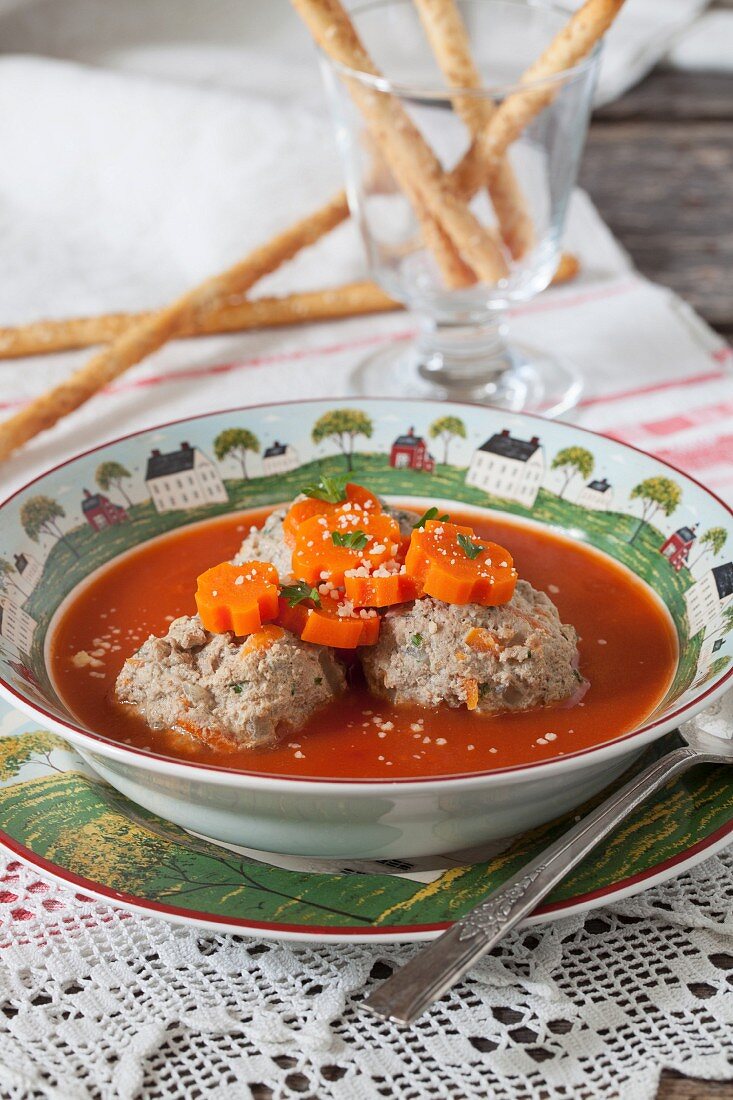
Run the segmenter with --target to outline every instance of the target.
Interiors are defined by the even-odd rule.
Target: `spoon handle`
[[[698,762],[705,762],[705,756],[686,746],[677,749],[653,762],[524,867],[375,990],[363,1003],[363,1007],[381,1017],[403,1024],[411,1024],[456,982],[512,928],[531,913],[542,899],[597,845],[605,838],[638,806],[672,779]]]

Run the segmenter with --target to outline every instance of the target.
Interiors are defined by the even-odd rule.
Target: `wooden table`
[[[627,95],[598,112],[591,128],[581,173],[581,184],[587,189],[613,233],[628,250],[640,271],[655,281],[673,288],[719,332],[733,339],[733,76],[726,74],[697,74],[658,70]]]
[[[686,300],[720,333],[733,340],[733,76],[726,74],[698,74],[658,70],[625,96],[596,114],[590,132],[580,179],[614,234],[626,248],[640,271],[655,281],[672,288]],[[673,1073],[664,1073],[656,1100],[732,1100],[733,1084],[692,1080]]]

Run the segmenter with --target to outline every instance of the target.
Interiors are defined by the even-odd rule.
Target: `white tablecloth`
[[[711,1079],[733,1077],[732,860],[719,856],[679,880],[618,905],[513,937],[411,1033],[376,1023],[358,1012],[359,990],[410,954],[411,948],[298,948],[199,933],[110,909],[45,883],[10,857],[0,857],[0,1093],[4,1098],[53,1097],[57,1100],[286,1097],[374,1100],[381,1095],[421,1100],[652,1098],[663,1066]],[[216,85],[227,46],[197,50],[187,36],[189,8],[175,4],[181,34],[175,47],[163,36],[162,6],[153,5],[143,48],[139,41],[140,4],[118,5],[138,46],[107,45],[110,70],[30,57],[0,57],[0,248],[5,276],[0,293],[0,322],[151,306],[224,265],[335,190],[339,176],[327,120],[311,110],[252,97],[252,85],[297,78],[286,55],[274,77],[257,50],[248,61],[248,95]],[[664,455],[728,496],[733,496],[733,395],[729,350],[677,297],[638,276],[584,195],[573,202],[567,244],[582,258],[581,278],[512,313],[513,334],[575,359],[587,384],[577,420]],[[163,349],[2,468],[4,492],[67,455],[126,431],[193,412],[260,400],[349,393],[350,370],[364,352],[412,327],[404,314],[186,342]],[[260,288],[281,290],[340,282],[362,271],[352,227],[346,226]],[[0,408],[9,411],[68,372],[83,352],[0,366]],[[6,18],[20,48],[47,33],[50,5],[27,2]],[[71,56],[90,5],[74,0],[66,39],[57,20],[56,57]],[[182,83],[180,61],[188,56],[196,86]],[[174,54],[174,80],[162,79]]]

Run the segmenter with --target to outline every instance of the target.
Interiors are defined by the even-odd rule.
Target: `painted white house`
[[[613,501],[614,493],[608,479],[604,478],[599,480],[593,480],[582,487],[576,499],[576,503],[580,506],[589,509],[603,511],[608,511]]]
[[[12,579],[27,597],[32,593],[42,576],[44,566],[32,555],[26,551],[14,554],[14,567],[19,577]]]
[[[153,504],[158,512],[192,508],[208,504],[228,501],[228,496],[216,464],[197,447],[191,447],[189,443],[183,442],[178,450],[163,454],[158,449],[153,450],[148,460],[145,479]]]
[[[264,477],[284,473],[297,469],[300,464],[298,453],[293,446],[276,441],[263,452],[262,463]]]
[[[703,629],[709,635],[717,631],[722,627],[725,608],[733,601],[733,562],[728,562],[709,570],[686,591],[685,596],[690,633],[691,638]]]
[[[517,502],[527,507],[533,506],[543,479],[545,467],[544,453],[538,437],[525,440],[511,436],[509,430],[505,429],[499,433],[495,434],[474,452],[466,477],[466,483],[499,497]]]
[[[0,598],[0,635],[18,650],[26,653],[30,652],[34,633],[36,626],[36,621],[15,602],[6,595]]]

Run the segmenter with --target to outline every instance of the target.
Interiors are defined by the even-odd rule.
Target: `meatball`
[[[283,581],[292,577],[292,551],[285,541],[283,527],[285,510],[275,510],[268,516],[262,528],[252,527],[240,547],[233,561],[234,564],[240,564],[250,561],[261,561],[273,563]]]
[[[134,705],[150,727],[183,730],[212,747],[227,749],[250,748],[270,744],[301,727],[312,713],[345,691],[344,670],[331,650],[304,642],[278,627],[267,626],[242,642],[230,634],[211,634],[205,630],[198,616],[176,618],[165,637],[150,637],[122,668],[115,685],[118,702]]]
[[[573,627],[561,624],[557,610],[548,597],[524,581],[519,581],[511,601],[499,607],[449,605],[428,597],[390,610],[384,616],[378,644],[363,651],[362,663],[371,692],[399,703],[411,703],[430,708],[444,704],[490,714],[531,709],[565,700],[578,691],[584,682],[577,670],[577,636]]]

